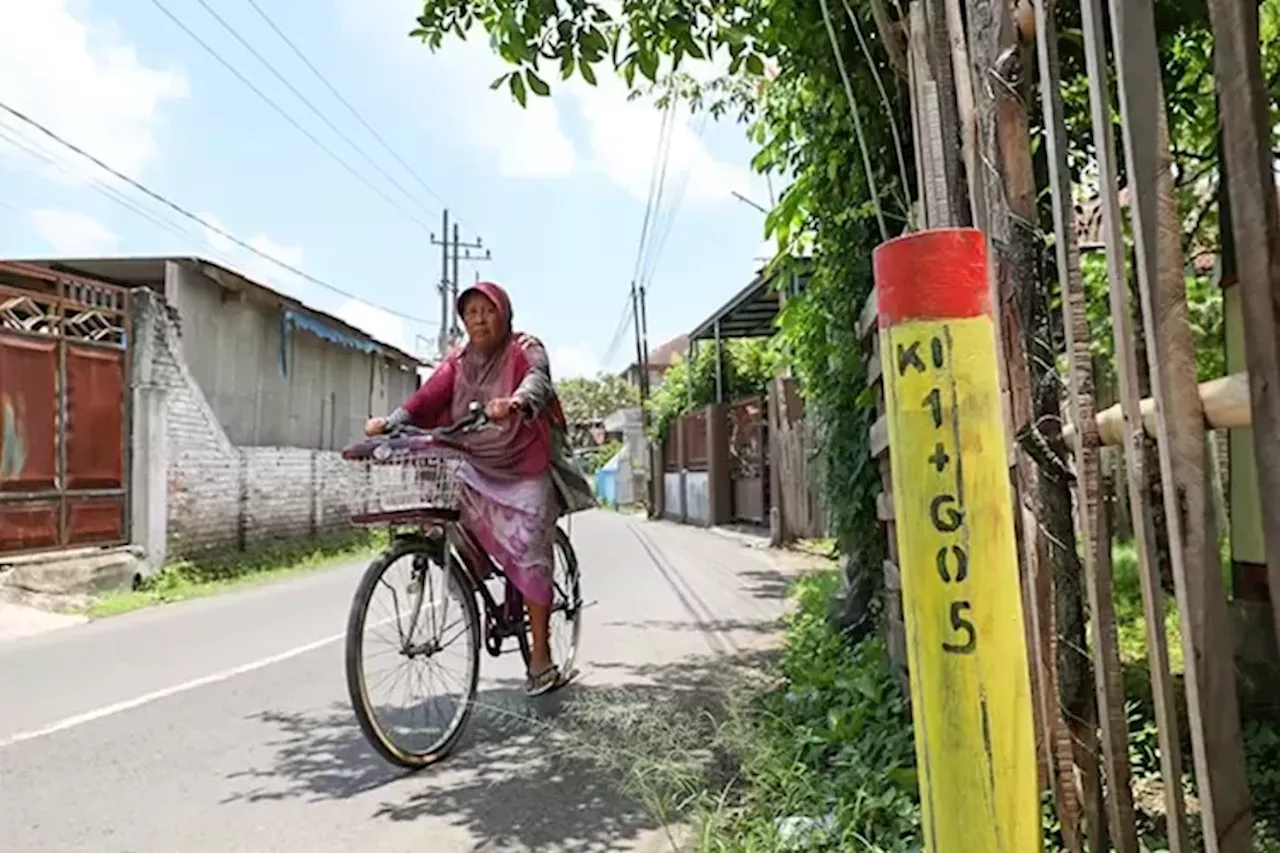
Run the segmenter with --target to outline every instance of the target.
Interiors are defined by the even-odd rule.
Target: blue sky
[[[165,16],[153,0],[0,0],[0,97],[122,171],[265,252],[380,306],[431,319],[437,318],[440,254],[426,232],[439,229],[441,203],[407,173],[281,42],[246,0],[208,0],[209,4],[410,195],[402,194],[262,66],[194,0],[158,0],[317,138],[403,208],[396,210],[307,139]],[[647,102],[628,102],[619,83],[605,79],[597,89],[575,81],[523,110],[488,85],[503,69],[482,38],[451,44],[436,56],[406,37],[418,5],[412,0],[257,0],[260,6],[463,222],[465,240],[481,236],[496,258],[479,271],[506,284],[514,296],[518,325],[546,340],[559,375],[598,370],[618,324],[635,258],[662,115]],[[0,257],[197,253],[219,260],[409,349],[436,329],[396,318],[303,281],[108,179],[108,184],[182,233],[165,230],[92,188],[102,173],[0,113],[0,132],[57,160],[60,170],[0,139]],[[680,200],[651,283],[650,333],[657,341],[689,329],[747,283],[762,249],[762,214],[732,197],[734,190],[767,204],[768,189],[748,168],[752,150],[740,126],[709,124],[681,112],[673,133],[666,194]],[[606,367],[621,370],[634,350],[628,337]],[[464,263],[463,282],[475,274]]]

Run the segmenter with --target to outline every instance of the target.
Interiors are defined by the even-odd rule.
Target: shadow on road
[[[760,634],[764,635],[771,634],[779,630],[782,624],[781,620],[766,620],[719,619],[707,622],[700,621],[670,620],[616,621],[603,623],[601,627],[616,628],[628,628],[677,632],[686,631],[713,632],[722,634],[739,633]]]
[[[669,783],[653,783],[654,774],[676,780],[725,776],[711,746],[726,697],[747,673],[760,671],[771,653],[757,650],[663,664],[594,663],[586,674],[599,684],[577,682],[550,696],[528,701],[514,683],[501,683],[478,694],[478,707],[456,752],[444,762],[412,777],[382,762],[364,740],[347,705],[340,704],[321,714],[264,712],[253,719],[279,731],[270,744],[276,753],[271,765],[231,775],[243,788],[228,801],[253,802],[299,799],[310,802],[368,796],[376,818],[402,822],[430,818],[470,831],[478,851],[553,850],[584,853],[617,849],[661,826],[655,815],[666,812]]]
[[[795,577],[789,577],[781,572],[772,569],[768,570],[751,570],[739,572],[739,576],[746,585],[746,590],[756,598],[771,600],[782,600],[787,598],[795,581]]]

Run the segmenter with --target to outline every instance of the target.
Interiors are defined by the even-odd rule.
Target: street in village
[[[0,646],[0,833],[4,849],[26,853],[136,853],[392,851],[512,851],[665,850],[665,835],[647,810],[619,793],[614,774],[590,759],[590,745],[561,735],[563,718],[579,705],[659,715],[699,694],[734,661],[757,660],[785,606],[786,588],[796,565],[741,537],[594,510],[572,518],[572,537],[581,562],[586,609],[577,683],[534,702],[522,697],[519,656],[483,657],[478,710],[457,752],[444,764],[410,776],[381,762],[363,740],[351,713],[344,680],[342,635],[351,595],[364,566],[348,565],[260,588],[138,612],[10,641]]]

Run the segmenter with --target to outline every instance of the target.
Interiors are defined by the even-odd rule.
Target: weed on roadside
[[[798,609],[789,620],[784,649],[778,664],[779,683],[772,689],[736,702],[720,735],[740,764],[738,789],[721,798],[725,807],[704,814],[699,849],[708,853],[747,853],[781,850],[910,851],[921,850],[918,793],[911,723],[905,702],[892,676],[884,644],[872,638],[850,648],[825,619],[826,604],[838,582],[836,573],[822,573],[799,581],[794,592]]]
[[[720,685],[678,697],[665,706],[629,707],[625,691],[573,708],[574,741],[595,743],[597,759],[609,764],[625,793],[637,800],[668,830],[673,850],[721,853],[839,850],[893,853],[922,850],[911,720],[892,674],[883,644],[869,639],[852,648],[825,621],[826,602],[839,581],[833,571],[802,578],[795,587],[796,612],[788,619],[783,650],[762,671],[759,662],[734,676],[722,675]]]
[[[111,593],[100,598],[86,609],[87,615],[95,618],[116,615],[150,606],[212,595],[232,589],[269,581],[371,555],[387,545],[386,534],[381,531],[360,529],[348,533],[311,539],[285,542],[242,552],[219,550],[169,563],[153,576],[144,580],[133,590]]]

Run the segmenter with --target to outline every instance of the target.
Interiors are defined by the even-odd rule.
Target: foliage
[[[700,347],[692,362],[680,360],[668,369],[661,384],[654,392],[650,402],[652,436],[664,439],[672,422],[680,416],[716,402],[716,359],[714,346]],[[774,376],[778,354],[767,340],[729,340],[722,343],[721,377],[723,398],[726,402],[767,393],[769,380]]]
[[[1225,325],[1222,291],[1214,279],[1207,275],[1187,275],[1186,282],[1189,320],[1195,336],[1198,381],[1204,382],[1226,374]],[[1100,386],[1116,383],[1116,368],[1114,364],[1114,341],[1109,299],[1109,287],[1105,252],[1088,252],[1081,255],[1081,269],[1087,301],[1086,311],[1095,363],[1101,366],[1103,373],[1098,378]]]
[[[619,376],[602,373],[596,378],[574,377],[557,382],[556,387],[567,421],[575,425],[589,425],[619,410],[639,406],[639,397],[637,388]]]
[[[779,836],[798,825],[808,824],[809,844],[798,849],[919,851],[920,817],[912,730],[906,704],[891,673],[886,651],[880,640],[867,640],[850,649],[825,619],[826,602],[838,582],[835,572],[809,576],[797,584],[794,594],[798,608],[788,621],[784,650],[777,670],[780,686],[752,698],[732,716],[724,735],[741,767],[739,790],[732,792],[735,807],[704,814],[703,849],[719,851],[775,851],[787,846]]]
[[[591,477],[623,447],[622,441],[611,441],[592,449],[588,452],[582,452],[578,456],[580,467],[586,476]]]

